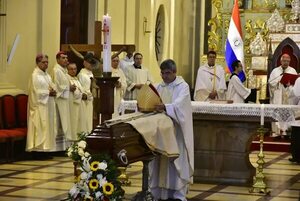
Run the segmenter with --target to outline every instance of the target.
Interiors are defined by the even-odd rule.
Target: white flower
[[[78,148],[78,153],[80,156],[84,156],[84,150],[82,148]]]
[[[80,169],[79,167],[80,170],[86,172],[90,172],[91,170],[90,166],[90,162],[89,162],[91,158],[91,157],[87,158],[83,158],[82,163],[82,165]]]
[[[104,186],[102,185],[106,183],[107,183],[106,177],[102,177],[104,176],[101,174],[99,174],[95,177],[97,177],[99,184],[100,187]]]
[[[88,158],[90,155],[88,152],[85,152],[84,155],[84,157]]]
[[[88,173],[86,172],[82,172],[80,176],[82,180],[87,180],[88,178]]]
[[[68,150],[68,154],[67,152],[68,157],[71,157],[73,151],[74,151],[73,147],[69,147]]]
[[[68,150],[68,154],[67,152],[68,157],[71,157],[73,150],[72,151]]]
[[[99,181],[99,182],[103,179],[103,175],[101,174],[99,174],[96,176]]]
[[[78,147],[84,149],[86,148],[86,144],[88,144],[84,141],[82,139],[79,143],[78,141]]]
[[[100,181],[99,179],[99,184],[101,188],[104,184],[108,183],[107,182],[106,177],[102,178]]]
[[[89,197],[90,194],[89,192],[89,188],[87,184],[88,183],[84,183],[83,187],[82,188],[86,193]]]
[[[89,192],[86,192],[85,197],[83,198],[88,199],[92,200],[92,197],[91,197]]]
[[[84,156],[81,157],[81,160],[85,160],[83,159],[88,158],[90,157],[90,155],[87,151],[86,153],[85,151]]]
[[[70,190],[69,193],[72,197],[77,197],[78,193],[79,193],[79,189],[78,189],[76,184],[74,185],[73,186]]]
[[[82,161],[82,167],[80,168],[81,170],[86,172],[90,172],[90,165],[89,160],[92,158],[90,157],[88,158],[84,158]]]
[[[99,165],[99,169],[106,170],[107,166],[107,163],[105,162],[101,162]]]
[[[95,196],[98,200],[102,195],[103,194],[99,191],[98,190],[95,194]]]

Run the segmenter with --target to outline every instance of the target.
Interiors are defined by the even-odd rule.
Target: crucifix
[[[101,113],[100,123],[111,118],[111,114],[113,113],[114,104],[113,97],[113,90],[114,86],[113,82],[117,82],[118,78],[100,78],[95,75],[96,80],[99,87],[96,91],[94,99],[94,113],[96,114],[94,118],[94,128],[99,122],[99,114]],[[61,44],[61,50],[67,52],[72,51],[76,55],[83,58],[79,52],[84,52],[93,51],[96,58],[101,59],[101,54],[103,47],[101,39],[102,29],[102,23],[99,21],[95,21],[95,40],[94,44]],[[111,45],[111,50],[117,52],[117,53],[112,56],[120,54],[123,51],[131,50],[133,53],[135,50],[135,45],[128,45],[118,44],[116,45]],[[99,70],[102,71],[102,69]]]
[[[101,21],[95,21],[95,29],[94,40],[95,40],[94,44],[61,44],[61,50],[66,52],[71,51],[72,51],[71,48],[72,46],[76,51],[80,52],[84,52],[93,51],[96,58],[97,57],[99,60],[101,57],[101,53],[103,49],[101,38],[102,31],[102,25]],[[116,44],[112,44],[114,45],[111,45],[111,50],[114,51],[118,51],[122,50],[125,51],[131,49],[133,53],[135,50],[135,45]]]

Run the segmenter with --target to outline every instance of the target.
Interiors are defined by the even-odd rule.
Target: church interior
[[[91,51],[101,62],[103,54],[102,45],[103,41],[102,30],[103,17],[108,14],[111,18],[111,45],[112,53],[118,52],[120,59],[126,56],[126,51],[130,48],[143,54],[143,65],[149,69],[155,83],[162,82],[159,65],[166,59],[173,59],[177,65],[177,75],[182,76],[189,86],[192,95],[194,91],[199,66],[207,63],[207,51],[214,50],[217,54],[216,63],[224,67],[226,82],[230,79],[231,74],[227,67],[225,55],[225,46],[233,8],[234,0],[99,0],[0,0],[0,130],[14,130],[17,125],[18,135],[11,139],[0,136],[0,200],[67,200],[69,191],[74,183],[74,169],[73,162],[69,157],[59,154],[48,160],[34,160],[27,156],[25,149],[27,109],[18,105],[28,93],[28,83],[35,66],[35,59],[38,52],[49,55],[49,65],[48,72],[52,71],[56,61],[56,54],[61,50],[67,52],[69,60],[77,64],[79,71],[83,66],[82,61],[76,53],[85,54]],[[300,74],[300,0],[238,0],[244,47],[244,68],[247,78],[244,84],[249,88],[260,88],[256,93],[256,106],[242,106],[245,112],[241,115],[233,103],[222,106],[207,106],[193,101],[193,112],[195,155],[195,169],[194,182],[190,186],[186,198],[190,201],[207,200],[254,201],[295,201],[300,200],[300,163],[290,163],[290,138],[271,138],[271,121],[281,119],[287,122],[300,116],[300,109],[296,106],[284,106],[276,108],[269,104],[268,80],[273,69],[280,65],[281,54],[289,54],[291,58],[291,66]],[[142,190],[143,163],[139,161],[128,165],[126,173],[131,184],[122,184],[125,194],[123,200],[132,200],[137,193]],[[7,127],[7,123],[14,115],[6,113],[5,98],[8,94],[16,103],[13,113],[21,120]],[[102,73],[105,67],[101,65],[93,74]],[[262,111],[266,111],[263,123],[260,116]],[[259,129],[263,126],[269,130],[265,132]],[[263,184],[256,186],[258,179]],[[229,116],[235,113],[241,116]]]

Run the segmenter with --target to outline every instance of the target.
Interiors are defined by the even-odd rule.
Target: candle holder
[[[112,114],[114,113],[114,91],[115,85],[117,82],[119,78],[120,77],[111,77],[111,72],[103,72],[102,76],[100,77],[95,77],[95,78],[97,81],[97,85],[99,86],[100,92],[100,103],[101,123],[112,118]],[[96,115],[99,116],[99,115],[100,114]]]
[[[267,190],[267,186],[264,180],[265,177],[263,173],[263,167],[265,163],[264,158],[263,146],[264,138],[264,134],[269,130],[263,127],[265,126],[261,125],[260,126],[257,131],[259,135],[260,139],[260,150],[258,154],[257,153],[258,159],[256,163],[257,163],[256,174],[253,178],[253,184],[251,189],[249,189],[249,192],[252,193],[256,193],[269,194],[270,192],[271,191]]]
[[[108,78],[112,77],[112,72],[102,72],[102,77],[107,78]]]

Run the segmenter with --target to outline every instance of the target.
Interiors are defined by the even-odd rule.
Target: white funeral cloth
[[[222,115],[237,116],[254,116],[261,117],[261,104],[247,104],[243,103],[227,104],[221,104],[205,102],[192,101],[192,107],[193,113],[206,114]],[[277,121],[282,122],[294,122],[297,117],[300,117],[300,109],[299,105],[283,105],[265,104],[264,112],[265,118],[270,118]],[[136,101],[122,101],[120,107],[121,112],[126,110],[130,110],[137,111],[136,105]]]
[[[137,131],[141,134],[149,148],[153,151],[157,152],[164,155],[168,157],[178,157],[179,151],[178,145],[176,139],[174,127],[173,123],[170,117],[163,113],[143,113],[137,112],[135,113],[127,114],[117,117],[106,122],[108,124],[122,122],[131,124]]]

